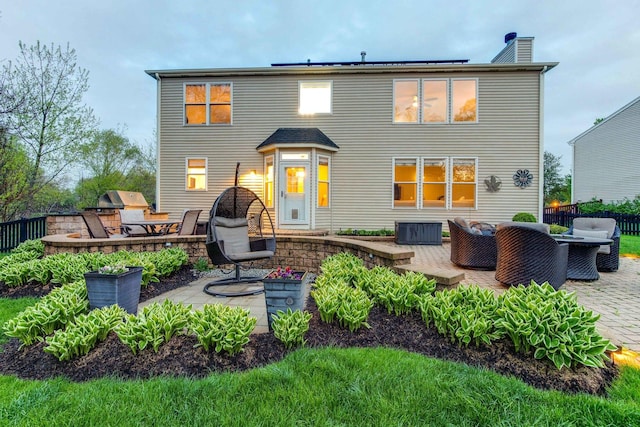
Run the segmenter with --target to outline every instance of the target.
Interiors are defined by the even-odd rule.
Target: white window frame
[[[272,155],[265,156],[264,161],[264,189],[263,187],[264,195],[265,207],[270,208],[275,208],[275,198],[276,192],[275,188],[276,180],[276,172],[275,157],[272,153]],[[269,180],[268,171],[268,164],[270,160],[272,167],[272,176]],[[271,183],[271,198],[267,197],[268,193],[268,184]]]
[[[441,156],[439,157],[422,157],[420,160],[419,176],[420,180],[420,209],[447,209],[450,198],[449,195],[449,175],[450,165],[449,158]],[[444,185],[444,201],[443,206],[424,206],[424,184],[437,184]],[[443,182],[429,181],[430,182],[425,181],[424,174],[425,161],[437,161],[443,161],[445,166],[445,177]]]
[[[479,117],[479,106],[478,97],[479,85],[478,78],[450,78],[449,91],[450,104],[449,107],[449,123],[459,125],[470,124],[474,124],[478,123]],[[475,121],[455,121],[455,115],[453,103],[454,95],[454,81],[475,81],[475,98],[476,102],[475,115]]]
[[[185,191],[193,192],[197,192],[208,191],[208,157],[185,157]],[[204,173],[200,174],[189,173],[189,160],[204,160],[205,164],[204,169]],[[189,188],[189,178],[193,175],[204,175],[204,189]]]
[[[331,207],[331,157],[324,155],[317,155],[316,172],[317,176],[316,189],[316,207],[320,209],[326,209]],[[320,205],[319,200],[319,191],[320,183],[326,183],[328,188],[328,196],[327,205],[325,206]],[[328,170],[327,177],[327,181],[320,180],[320,176],[319,172],[321,160],[326,160]]]
[[[442,210],[443,207],[424,206],[423,196],[424,174],[424,162],[428,160],[443,160],[445,163],[445,200],[444,209],[449,210],[463,209],[470,210],[478,210],[478,158],[473,156],[439,156],[419,157],[404,156],[392,158],[391,209],[417,209]],[[417,169],[416,182],[416,206],[395,206],[395,200],[394,196],[396,180],[395,175],[396,162],[400,160],[415,160]],[[456,160],[472,160],[474,163],[474,182],[461,183],[458,185],[475,185],[474,192],[473,206],[453,207],[453,167]],[[399,183],[411,183],[406,180]]]
[[[392,112],[392,123],[400,125],[413,125],[421,123],[421,109],[420,105],[421,99],[421,80],[418,78],[411,78],[407,79],[393,79]],[[401,82],[415,82],[417,85],[417,97],[416,101],[417,105],[416,117],[416,121],[396,121],[396,84]]]
[[[479,91],[479,78],[469,77],[467,78],[423,78],[393,79],[392,102],[392,123],[398,125],[425,125],[429,126],[446,125],[460,125],[477,124],[479,121],[480,111],[480,105],[478,97]],[[423,84],[429,81],[445,81],[447,90],[446,99],[446,117],[444,122],[423,122],[425,97],[424,95]],[[453,99],[454,95],[453,90],[454,81],[475,81],[476,116],[474,121],[454,121],[455,115],[453,109]],[[396,107],[396,82],[417,82],[417,104],[416,121],[396,121],[395,109]]]
[[[231,126],[233,123],[233,82],[223,81],[217,82],[185,82],[183,85],[183,125],[191,127],[194,126]],[[230,109],[230,118],[229,123],[210,123],[210,106],[212,105],[210,97],[210,89],[212,85],[229,85],[230,91],[230,99],[229,103]],[[196,86],[198,85],[205,85],[205,108],[206,122],[202,124],[189,124],[187,121],[186,106],[188,105],[186,101],[187,86]],[[227,105],[225,104],[214,104],[217,105]]]
[[[401,157],[396,157],[392,158],[392,174],[391,197],[391,205],[392,209],[418,209],[421,204],[421,196],[420,179],[422,175],[419,169],[420,163],[419,157],[403,156]],[[408,184],[413,183],[416,187],[416,197],[414,206],[395,206],[395,185],[400,183],[401,184]],[[408,160],[414,161],[416,169],[416,180],[412,182],[410,181],[396,181],[396,163],[399,161],[410,161]]]
[[[449,175],[448,179],[449,187],[448,191],[449,195],[448,205],[448,209],[470,209],[477,210],[478,186],[478,158],[471,156],[457,156],[450,158],[449,169]],[[460,183],[457,185],[474,185],[474,193],[473,206],[469,207],[467,206],[453,206],[453,188],[454,184],[453,179],[453,174],[454,164],[456,160],[473,160],[474,164],[474,182],[468,182]]]
[[[332,115],[333,95],[333,80],[302,80],[298,82],[299,103],[298,101],[298,114],[306,116],[309,115]],[[322,100],[324,101],[328,101],[328,106],[319,110],[314,107],[314,103],[308,101],[308,97],[303,93],[307,90],[312,90],[312,89],[328,91],[328,100]],[[327,95],[323,93],[323,97]],[[323,107],[325,107],[324,102]]]

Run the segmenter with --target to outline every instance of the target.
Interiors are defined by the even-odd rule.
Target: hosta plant
[[[608,358],[606,351],[614,351],[617,347],[598,333],[595,325],[600,316],[588,310],[577,303],[575,293],[568,293],[562,290],[557,292],[547,283],[539,285],[532,281],[529,287],[513,287],[498,298],[499,306],[496,326],[512,339],[517,351],[526,352],[533,351],[535,359],[550,359],[558,369],[578,364],[593,367],[602,367]]]
[[[127,313],[124,309],[116,305],[93,310],[86,314],[80,314],[71,322],[67,326],[64,330],[57,330],[53,335],[46,338],[47,345],[44,349],[44,351],[53,355],[61,361],[67,361],[79,356],[85,355],[94,348],[97,342],[104,341],[111,330],[117,325],[122,322]]]
[[[421,302],[424,309],[429,310],[428,314],[423,313],[423,319],[432,320],[439,333],[448,337],[452,342],[461,344],[466,346],[473,342],[477,347],[481,344],[490,345],[492,341],[503,337],[503,331],[497,328],[494,323],[498,307],[498,303],[492,291],[473,286],[460,286],[456,289],[440,291],[436,293],[433,300],[425,299]]]
[[[37,341],[42,341],[44,337],[51,334],[73,320],[77,315],[87,312],[89,307],[85,283],[81,281],[71,284],[62,286],[53,290],[34,305],[26,308],[15,317],[7,321],[3,326],[3,331],[6,336],[18,338],[24,345],[30,345]]]
[[[189,324],[189,330],[194,333],[200,345],[206,351],[212,349],[219,353],[224,351],[231,355],[238,353],[249,341],[249,336],[256,326],[257,319],[253,317],[249,317],[249,310],[239,307],[232,307],[220,304],[205,304],[202,309],[191,313]]]
[[[313,314],[303,311],[297,310],[293,311],[288,307],[287,312],[280,310],[273,316],[273,321],[272,325],[274,336],[282,342],[286,348],[291,348],[299,346],[304,346],[306,342],[304,336],[309,328],[309,322]]]
[[[118,324],[115,331],[120,339],[124,344],[128,345],[134,354],[147,348],[151,347],[156,353],[162,344],[170,340],[172,336],[183,333],[188,324],[190,316],[191,305],[186,306],[181,303],[175,303],[169,300],[165,300],[162,304],[156,302],[146,306],[136,315],[128,315],[123,323]]]

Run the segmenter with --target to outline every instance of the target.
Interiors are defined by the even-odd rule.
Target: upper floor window
[[[393,95],[394,99],[394,123],[424,123],[429,124],[448,123],[477,122],[477,93],[478,79],[399,79],[394,81]]]
[[[332,81],[299,81],[299,114],[332,114]]]
[[[200,83],[198,84],[185,84],[184,89],[184,121],[185,125],[229,124],[231,124],[232,112],[232,83]]]
[[[207,158],[186,158],[186,189],[189,191],[207,190]]]

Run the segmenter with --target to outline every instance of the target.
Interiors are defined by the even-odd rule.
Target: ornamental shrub
[[[515,214],[512,219],[512,221],[519,222],[533,222],[533,223],[537,222],[536,217],[532,214],[525,212],[522,212]]]

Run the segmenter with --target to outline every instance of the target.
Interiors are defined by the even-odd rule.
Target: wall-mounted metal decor
[[[501,186],[502,183],[500,178],[494,175],[492,175],[485,178],[484,183],[487,191],[492,192],[497,192],[500,190]]]
[[[520,169],[513,175],[514,185],[521,188],[525,188],[531,185],[533,178],[533,174],[530,173],[528,169]]]

